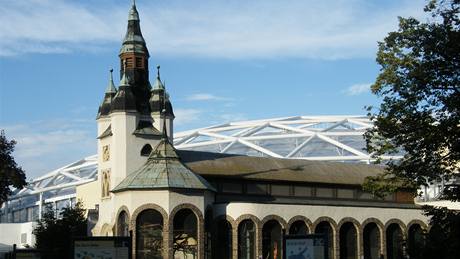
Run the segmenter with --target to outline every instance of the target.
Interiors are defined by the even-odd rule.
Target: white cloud
[[[193,109],[179,108],[174,110],[174,113],[176,117],[174,121],[174,124],[178,126],[184,125],[189,123],[196,122],[200,119],[200,115],[202,114],[202,111],[198,109]]]
[[[5,125],[0,126],[4,130],[8,139],[13,139],[17,141],[14,154],[16,162],[25,169],[28,179],[33,178],[46,173],[63,165],[80,159],[86,156],[96,154],[95,124],[92,120],[57,120],[39,121],[31,122],[27,124]]]
[[[359,95],[370,91],[371,83],[365,83],[363,84],[355,84],[347,88],[344,92],[346,95],[353,96]]]
[[[202,93],[196,93],[198,94],[193,94],[187,97],[186,100],[191,101],[213,101],[226,100],[230,100],[230,98],[228,98],[212,95],[214,94]]]
[[[198,56],[239,59],[244,58],[304,57],[309,58],[332,59],[356,57],[371,57],[375,55],[376,41],[382,40],[386,33],[396,29],[398,16],[409,16],[422,17],[424,0],[413,0],[397,1],[394,5],[372,3],[364,0],[342,1],[291,1],[274,1],[209,1],[199,4],[187,1],[160,3],[156,1],[143,1],[137,4],[141,17],[143,33],[153,54]],[[15,55],[27,53],[42,53],[101,50],[113,43],[119,44],[126,28],[128,5],[116,6],[111,2],[103,1],[93,1],[85,6],[82,2],[63,0],[24,0],[20,1],[3,1],[0,7],[0,23],[2,27],[0,31],[0,55]]]

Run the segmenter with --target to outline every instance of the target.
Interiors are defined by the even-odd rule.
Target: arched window
[[[421,251],[425,244],[425,237],[423,231],[423,230],[419,224],[414,224],[409,228],[408,235],[408,251],[410,258],[415,258],[413,259],[422,258],[422,256]]]
[[[197,258],[198,254],[198,239],[197,218],[191,209],[182,209],[177,212],[174,217],[173,224],[173,250],[174,258]]]
[[[292,223],[289,229],[289,234],[292,235],[304,235],[308,234],[308,228],[304,221],[300,220],[299,220]]]
[[[141,150],[141,156],[149,156],[152,151],[152,146],[149,144],[145,144]]]
[[[356,259],[358,258],[357,249],[357,231],[355,227],[352,222],[346,222],[348,223],[344,223],[340,229],[340,259]]]
[[[282,259],[282,230],[281,226],[279,222],[275,220],[270,220],[264,224],[262,231],[262,246],[263,258],[270,259]]]
[[[318,223],[315,229],[315,233],[318,234],[322,234],[326,235],[327,239],[328,247],[328,253],[327,258],[333,258],[333,239],[333,231],[332,227],[330,223],[326,221],[325,221]]]
[[[224,259],[231,259],[232,257],[232,227],[230,223],[226,220],[225,219],[221,219],[216,222],[215,235],[215,244],[217,244],[213,247],[214,251],[213,258]]]
[[[380,245],[380,231],[376,223],[371,222],[364,227],[363,234],[364,259],[379,259],[380,257],[381,252]]]
[[[136,249],[137,259],[145,259],[149,258],[159,259],[163,258],[162,256],[163,240],[163,218],[161,214],[157,211],[153,209],[148,209],[143,211],[137,216],[136,221]]]
[[[129,219],[128,214],[124,211],[123,211],[119,214],[117,222],[117,235],[120,236],[129,236]]]
[[[254,259],[255,257],[255,224],[250,220],[244,220],[239,224],[238,231],[238,258],[241,259]]]
[[[399,225],[395,223],[389,225],[386,231],[386,244],[387,258],[390,259],[402,259],[403,257],[403,249],[402,245],[403,241],[402,231]]]

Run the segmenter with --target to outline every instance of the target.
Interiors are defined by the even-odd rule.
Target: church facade
[[[322,233],[328,237],[328,258],[402,258],[416,248],[422,232],[427,226],[427,218],[421,214],[420,208],[414,204],[413,194],[405,190],[400,190],[384,199],[378,199],[360,189],[365,177],[382,173],[383,167],[373,165],[326,162],[233,155],[194,151],[176,150],[172,143],[174,114],[169,95],[157,69],[153,86],[149,78],[149,52],[141,32],[139,14],[134,3],[129,11],[127,31],[119,54],[120,62],[120,82],[116,88],[111,71],[110,79],[97,115],[98,180],[76,189],[78,197],[87,205],[93,202],[98,208],[97,221],[90,231],[95,236],[132,236],[133,258],[192,258],[247,259],[262,258],[281,259],[283,250],[283,235],[301,235],[311,233]]]

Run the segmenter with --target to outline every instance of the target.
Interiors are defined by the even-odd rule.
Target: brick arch
[[[118,235],[118,220],[121,213],[122,212],[124,211],[127,214],[128,218],[128,230],[132,230],[131,227],[131,216],[128,207],[124,205],[122,205],[118,210],[116,214],[114,227],[113,228],[113,233],[117,235]]]
[[[288,233],[290,229],[292,224],[295,222],[299,221],[303,221],[306,225],[308,230],[308,233],[313,233],[314,231],[312,222],[306,217],[304,216],[298,215],[293,217],[288,221],[288,222],[286,226],[286,230]]]
[[[389,220],[385,223],[385,233],[386,231],[390,225],[396,223],[400,228],[403,235],[405,235],[406,231],[406,225],[399,219],[394,218]]]
[[[336,234],[337,230],[337,226],[338,226],[334,219],[331,218],[326,216],[324,216],[316,219],[312,225],[312,231],[314,232],[319,223],[323,222],[327,222],[331,225],[334,235]]]
[[[227,222],[229,222],[232,228],[232,231],[236,226],[235,221],[231,216],[227,215],[220,215],[216,217],[215,217],[213,221],[213,225],[214,225],[219,221],[225,219],[223,220],[227,220]]]
[[[274,220],[275,220],[280,224],[281,228],[285,230],[287,225],[286,221],[281,217],[277,215],[272,214],[270,215],[265,216],[261,222],[261,226],[263,229],[264,224],[269,221]]]
[[[360,242],[359,240],[360,246],[361,256],[364,256],[364,230],[367,225],[371,223],[376,223],[378,230],[379,228],[380,246],[380,254],[382,254],[382,255],[386,253],[385,244],[385,227],[384,225],[379,219],[375,218],[368,218],[362,222],[361,225],[360,229],[361,231],[359,236]]]
[[[414,225],[420,225],[420,226],[424,231],[428,231],[428,225],[424,222],[420,220],[414,219],[416,220],[411,220],[407,225],[406,230],[407,231],[406,233],[407,238],[409,233],[410,228]]]
[[[357,251],[358,258],[362,253],[362,244],[360,236],[362,236],[361,228],[361,224],[354,218],[350,217],[346,217],[339,221],[337,225],[337,234],[335,239],[336,241],[337,246],[335,248],[336,253],[339,258],[340,258],[340,230],[342,226],[346,223],[352,223],[354,226],[356,231]]]
[[[338,250],[337,237],[337,233],[338,229],[337,224],[334,219],[331,218],[326,216],[322,216],[322,217],[317,218],[312,225],[312,233],[315,233],[316,227],[322,222],[328,222],[330,225],[332,230],[332,234],[333,240],[330,240],[332,246],[333,252],[333,254],[329,256],[331,257],[329,258],[336,258],[336,257],[338,253],[337,248]]]
[[[163,255],[167,255],[166,254],[168,250],[167,235],[169,231],[168,224],[168,216],[165,210],[160,206],[156,204],[150,203],[149,203],[138,207],[133,213],[130,219],[130,230],[132,230],[132,252],[133,258],[136,258],[136,241],[137,237],[136,228],[136,221],[139,214],[145,210],[151,209],[155,210],[161,214],[163,219]]]
[[[204,259],[204,216],[202,212],[194,204],[185,203],[176,206],[171,212],[169,216],[168,225],[170,231],[169,232],[168,238],[169,254],[167,258],[173,258],[173,232],[174,228],[173,224],[174,222],[174,218],[177,213],[178,212],[183,209],[189,209],[194,213],[197,218],[197,235],[198,241],[197,239],[198,245],[198,259]]]
[[[262,226],[261,220],[255,216],[251,214],[244,214],[240,216],[235,220],[235,227],[233,231],[234,236],[233,241],[233,246],[234,258],[237,258],[238,254],[238,232],[239,226],[243,220],[251,220],[254,224],[256,229],[255,234],[255,240],[256,248],[255,255],[256,253],[256,258],[258,258],[258,256],[262,254],[262,240],[261,236]]]

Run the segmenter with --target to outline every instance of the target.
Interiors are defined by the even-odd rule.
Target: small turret
[[[157,75],[152,91],[151,89],[151,94],[149,102],[152,115],[160,115],[165,108],[165,116],[170,117],[174,117],[174,115],[171,103],[169,99],[169,96],[165,88],[165,86],[160,77],[160,66],[157,66]]]
[[[110,113],[111,107],[112,102],[117,92],[117,90],[114,84],[113,77],[113,69],[110,69],[110,71],[109,82],[105,92],[104,99],[100,106],[99,107],[97,118],[99,118],[102,116],[106,116]]]

